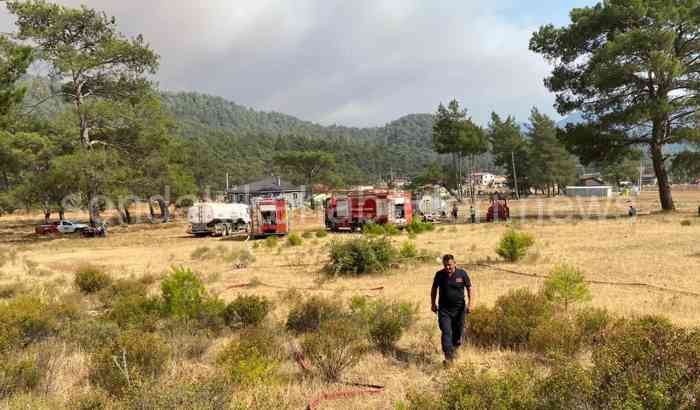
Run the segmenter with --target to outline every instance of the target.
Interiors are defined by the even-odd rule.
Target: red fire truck
[[[410,192],[382,190],[366,190],[362,191],[343,191],[334,193],[325,202],[325,226],[332,231],[337,231],[342,229],[359,230],[365,224],[371,222],[378,224],[393,224],[400,227],[410,224],[413,219],[413,213]]]
[[[270,236],[276,235],[283,236],[288,234],[290,229],[290,221],[288,207],[288,203],[286,199],[260,199],[251,206],[251,212],[250,233],[251,237]]]

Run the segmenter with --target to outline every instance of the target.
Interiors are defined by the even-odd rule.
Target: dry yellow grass
[[[86,239],[71,237],[52,239],[34,237],[32,217],[20,215],[0,218],[0,250],[5,261],[0,268],[0,285],[19,281],[37,287],[61,291],[71,288],[74,268],[85,261],[102,266],[115,277],[160,275],[174,265],[188,265],[204,276],[209,291],[228,301],[243,293],[266,295],[276,301],[272,320],[284,322],[289,307],[282,288],[297,288],[306,294],[322,294],[344,298],[360,293],[415,302],[419,307],[419,323],[399,344],[407,351],[426,350],[433,361],[425,366],[372,353],[344,378],[355,382],[387,385],[385,394],[326,404],[323,409],[390,408],[411,389],[434,386],[445,374],[440,364],[438,333],[429,305],[429,288],[439,263],[403,267],[387,274],[355,278],[325,279],[320,270],[326,259],[325,245],[331,240],[347,238],[353,234],[335,234],[322,239],[306,239],[301,247],[253,248],[252,242],[190,237],[185,233],[186,225],[180,221],[165,225],[143,225],[111,228],[107,239]],[[537,241],[528,257],[519,264],[498,264],[498,267],[546,276],[557,263],[569,263],[582,269],[588,279],[619,282],[644,282],[664,287],[700,293],[700,220],[697,216],[700,192],[682,192],[674,194],[680,211],[668,214],[658,212],[655,193],[646,193],[633,203],[645,214],[633,220],[625,216],[629,205],[625,200],[572,202],[566,199],[533,199],[510,203],[518,227],[533,234]],[[700,326],[700,297],[629,286],[591,285],[593,295],[592,306],[604,307],[619,315],[660,314],[683,326]],[[495,248],[507,225],[482,223],[477,225],[440,225],[436,231],[420,235],[414,240],[418,248],[457,255],[458,265],[497,259]],[[508,274],[494,268],[478,267],[470,270],[479,304],[491,305],[500,295],[520,287],[539,288],[542,280]],[[300,384],[296,378],[297,370],[289,363],[285,371],[289,376],[276,393],[293,408],[301,408],[308,399],[326,391],[344,388],[312,380]],[[246,269],[237,269],[219,257],[193,258],[192,252],[204,245],[216,253],[249,247],[257,260]],[[510,352],[466,348],[459,361],[472,361],[480,366],[499,368],[515,354]],[[65,398],[70,386],[79,386],[84,375],[84,357],[66,356],[66,365],[58,372],[68,378],[59,384]],[[307,213],[295,217],[293,225],[298,231],[322,229],[322,215]],[[572,215],[599,215],[607,211],[608,218],[571,218]],[[252,281],[260,282],[258,286],[250,288],[234,287]],[[393,239],[399,244],[409,238],[404,234]],[[540,214],[561,217],[537,219]],[[481,203],[480,212],[484,216],[486,203]],[[683,220],[690,220],[690,226],[681,226]]]

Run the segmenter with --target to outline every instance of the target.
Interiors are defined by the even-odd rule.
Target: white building
[[[482,172],[472,173],[472,179],[473,177],[474,184],[482,186],[489,186],[494,183],[496,179],[496,175],[490,173]],[[469,182],[467,179],[466,183],[468,184]]]
[[[612,197],[613,190],[613,186],[566,186],[566,196],[571,197],[589,197],[608,198]]]

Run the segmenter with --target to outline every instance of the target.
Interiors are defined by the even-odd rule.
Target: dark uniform
[[[463,270],[458,268],[451,277],[446,269],[438,271],[434,277],[433,288],[437,288],[439,292],[438,313],[438,322],[442,335],[441,339],[442,349],[446,359],[450,360],[454,359],[455,349],[461,345],[464,331],[465,307],[465,290],[471,287],[470,279],[467,273]]]

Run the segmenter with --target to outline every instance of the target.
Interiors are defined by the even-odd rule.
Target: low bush
[[[395,345],[399,340],[404,332],[414,324],[416,319],[417,307],[409,303],[391,302],[384,300],[371,300],[366,297],[355,297],[351,300],[350,311],[351,315],[357,319],[359,323],[365,324],[367,333],[369,337],[370,342],[383,352],[387,352],[395,349]]]
[[[120,333],[120,327],[116,322],[102,318],[86,318],[75,321],[71,321],[61,329],[60,334],[63,339],[69,341],[82,350],[88,352],[96,352],[108,346]]]
[[[294,305],[289,312],[286,324],[287,329],[300,333],[315,331],[319,330],[323,322],[342,317],[346,314],[341,303],[333,299],[314,296],[310,298],[299,302]]]
[[[579,333],[582,339],[582,343],[586,346],[593,346],[601,342],[604,334],[609,327],[613,323],[613,319],[607,310],[600,308],[587,308],[581,310],[577,313],[575,318]]]
[[[281,350],[277,342],[276,335],[267,329],[261,328],[245,330],[241,333],[239,339],[231,341],[218,356],[217,362],[232,383],[238,385],[250,386],[269,382],[274,377],[279,366],[278,358],[280,357]]]
[[[206,290],[201,280],[193,271],[188,268],[182,267],[173,267],[171,273],[161,282],[161,286],[164,314],[178,318],[192,318],[196,316],[207,296]]]
[[[384,230],[384,234],[390,236],[394,236],[399,235],[402,233],[401,232],[396,225],[392,224],[386,224],[383,226]]]
[[[100,268],[92,265],[83,265],[76,270],[74,281],[76,287],[83,293],[89,294],[97,292],[109,286],[112,282],[112,278]]]
[[[226,253],[224,257],[224,261],[228,263],[234,264],[236,268],[242,269],[246,268],[255,262],[256,258],[252,251],[246,248],[240,249],[235,249],[230,252]]]
[[[316,238],[325,238],[328,234],[326,230],[319,230],[318,232],[317,230],[315,234]]]
[[[424,222],[414,219],[411,224],[408,224],[405,229],[410,234],[417,235],[426,232],[434,231],[435,227],[432,223],[428,222]]]
[[[529,337],[528,344],[529,348],[541,354],[554,353],[559,353],[568,356],[573,356],[581,350],[583,341],[581,337],[580,331],[575,322],[565,317],[554,317],[542,322],[532,331]]]
[[[241,326],[246,327],[259,325],[266,317],[271,310],[272,304],[267,298],[254,295],[247,296],[241,295],[227,305],[223,313],[225,321],[228,326],[234,327]]]
[[[56,309],[37,297],[28,295],[18,297],[0,305],[0,353],[17,348],[23,348],[30,344],[35,343],[55,333],[59,325],[59,318]]]
[[[38,388],[46,374],[45,369],[40,366],[38,362],[38,353],[18,355],[10,354],[0,356],[2,363],[0,366],[0,399],[10,396],[17,393],[28,392]]]
[[[130,330],[122,333],[107,347],[92,356],[89,375],[90,381],[111,394],[119,396],[125,393],[129,388],[133,388],[156,378],[161,374],[171,353],[170,347],[162,337],[153,333],[148,333],[136,330]]]
[[[66,404],[66,408],[70,410],[97,410],[118,409],[117,405],[114,400],[104,391],[100,389],[92,389],[72,396]]]
[[[688,227],[686,226],[691,226],[692,224],[690,220],[683,220],[680,222],[681,226]]]
[[[0,299],[8,299],[12,298],[25,291],[25,285],[19,282],[11,283],[10,284],[0,285]]]
[[[123,329],[133,328],[148,331],[154,331],[157,327],[158,322],[161,318],[162,314],[162,308],[160,300],[156,298],[135,293],[119,296],[112,302],[111,309],[106,315],[108,319],[115,322]]]
[[[405,241],[401,246],[399,250],[399,254],[402,258],[409,259],[416,258],[418,255],[418,251],[416,246],[414,242],[409,241]]]
[[[500,241],[498,248],[496,249],[496,253],[508,262],[517,262],[525,256],[529,248],[534,244],[534,240],[533,236],[527,233],[513,229],[509,229],[503,236]]]
[[[278,245],[279,241],[277,237],[275,236],[268,236],[264,241],[264,245],[268,248],[276,248]]]
[[[173,409],[204,410],[226,410],[231,408],[232,388],[223,377],[214,376],[206,379],[198,377],[193,380],[189,377],[154,381],[144,384],[128,391],[128,393],[121,401],[126,409],[150,410]]]
[[[326,272],[332,275],[360,275],[370,273],[386,271],[397,260],[398,252],[392,244],[387,238],[368,239],[366,238],[357,238],[339,242],[333,242],[330,244],[329,261],[325,268]]]
[[[467,327],[466,336],[476,344],[483,346],[498,346],[508,348],[527,348],[530,341],[530,336],[539,325],[552,317],[553,313],[551,305],[541,293],[535,294],[527,289],[518,289],[498,298],[493,309],[480,307],[470,314]]]
[[[546,378],[539,381],[536,391],[538,404],[537,409],[547,410],[572,409],[579,409],[596,408],[591,405],[594,389],[590,372],[584,369],[576,362],[564,358],[554,363],[557,363]]]
[[[323,323],[319,332],[310,333],[305,336],[302,342],[302,350],[311,363],[318,369],[323,377],[329,381],[337,381],[342,376],[343,372],[357,364],[367,351],[365,339],[361,333],[357,331],[357,325],[355,321],[348,318],[341,318],[328,321]]]
[[[699,398],[695,396],[700,373],[700,331],[693,332],[676,327],[666,319],[657,317],[645,317],[640,319],[618,322],[606,335],[603,343],[594,348],[592,357],[593,367],[593,380],[595,391],[592,403],[595,408],[689,409],[696,405]]]
[[[303,239],[296,233],[292,233],[288,235],[287,240],[287,245],[291,247],[300,246],[303,244]]]
[[[307,231],[303,233],[302,236],[303,239],[312,239],[314,235],[313,232]]]
[[[118,279],[109,286],[100,291],[98,295],[102,303],[107,307],[111,307],[119,298],[131,296],[135,296],[146,297],[148,293],[148,289],[146,284],[139,280],[129,279]]]
[[[362,226],[362,232],[364,235],[373,236],[380,236],[385,235],[385,230],[383,226],[375,223],[373,222],[368,222]]]

